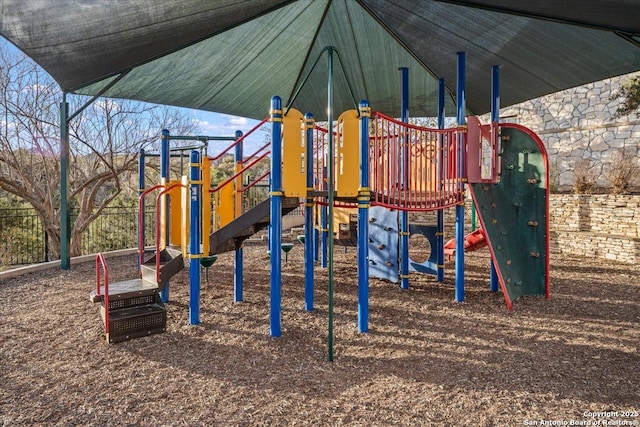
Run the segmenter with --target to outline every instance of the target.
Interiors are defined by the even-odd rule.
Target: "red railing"
[[[166,187],[162,184],[156,185],[146,190],[139,195],[139,208],[138,227],[139,231],[138,240],[139,262],[141,267],[144,263],[144,226],[143,228],[144,217],[143,202],[145,197],[150,193],[160,188],[164,188],[156,197],[156,213],[155,236],[155,249],[156,271],[156,283],[159,283],[160,279],[160,253],[161,221],[161,196],[178,187],[184,187],[184,185],[179,183],[174,183]]]
[[[210,156],[209,159],[213,161],[220,159],[223,155],[227,153],[233,148],[244,141],[246,138],[258,129],[265,123],[270,119],[267,117],[264,119],[255,126],[245,134],[241,137],[235,141],[221,152],[214,156]]]
[[[96,259],[96,296],[101,296],[101,289],[100,291],[101,284],[101,274],[100,276],[101,269],[104,274],[104,293],[105,321],[105,334],[108,335],[110,331],[109,312],[109,274],[107,265],[103,254],[98,252]]]
[[[209,190],[212,193],[219,191],[222,188],[233,181],[238,177],[265,158],[271,151],[267,151],[247,165],[228,178],[220,184],[213,189]],[[239,191],[242,192],[242,190]]]
[[[372,205],[378,205],[401,210],[424,211],[446,208],[460,203],[464,196],[463,182],[464,172],[464,146],[457,147],[465,128],[434,129],[408,124],[379,113],[374,113],[371,120],[370,133],[370,187],[372,195]]]
[[[226,186],[236,182],[237,178],[241,177],[248,171],[265,159],[271,152],[269,149],[271,142],[267,142],[251,154],[245,157],[238,163],[244,166],[215,187],[209,190],[210,193],[216,193]],[[240,142],[249,136],[261,127],[264,123],[268,121],[270,117],[267,117],[249,131],[240,139],[229,146],[215,157],[209,157],[209,161],[215,161],[221,157]],[[237,194],[241,195],[264,179],[270,175],[270,169],[252,181],[246,184],[241,185],[241,188],[236,190]],[[244,208],[244,203],[241,204]]]

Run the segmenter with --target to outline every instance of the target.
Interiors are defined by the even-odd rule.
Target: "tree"
[[[60,220],[59,105],[62,95],[56,83],[34,63],[22,54],[9,47],[6,41],[0,40],[0,189],[20,197],[33,206],[49,236],[52,257],[60,255]],[[185,134],[196,131],[194,123],[186,114],[177,109],[135,102],[99,99],[70,122],[69,206],[77,212],[71,226],[71,256],[81,254],[81,234],[100,214],[102,210],[122,192],[126,185],[126,175],[137,168],[137,154],[140,148],[148,148],[159,142],[161,129],[168,128],[176,133]],[[70,102],[70,112],[75,111],[86,101],[87,97],[73,96]]]
[[[640,76],[632,78],[621,86],[620,89],[615,98],[621,98],[622,100],[621,104],[619,105],[615,115],[619,117],[633,113],[640,109]]]

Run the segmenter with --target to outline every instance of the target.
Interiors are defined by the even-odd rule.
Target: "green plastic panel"
[[[494,261],[502,289],[509,309],[513,300],[526,295],[546,295],[548,290],[548,172],[546,152],[540,140],[530,130],[514,125],[502,125],[501,130],[501,174],[499,184],[471,184],[472,194]]]

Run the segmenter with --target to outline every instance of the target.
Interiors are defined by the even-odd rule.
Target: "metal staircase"
[[[268,226],[270,219],[270,199],[267,199],[257,205],[226,225],[212,233],[209,238],[210,247],[210,251],[209,255],[219,254],[225,252],[232,251],[241,247],[242,243],[251,236]],[[282,214],[283,216],[296,209],[299,205],[299,199],[296,197],[282,197]]]
[[[106,342],[113,343],[164,332],[166,331],[166,308],[160,297],[160,292],[167,286],[168,280],[185,267],[181,251],[170,248],[166,248],[159,253],[159,258],[155,254],[141,265],[141,278],[124,281],[109,283],[107,265],[102,254],[98,254],[96,261],[96,289],[91,292],[90,298],[92,302],[101,304],[101,315],[105,328]],[[104,280],[101,286],[101,269],[104,275]]]

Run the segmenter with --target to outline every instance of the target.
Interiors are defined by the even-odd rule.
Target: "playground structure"
[[[198,325],[201,265],[212,264],[219,253],[235,251],[234,301],[242,301],[243,287],[242,242],[262,229],[269,227],[270,275],[270,335],[281,336],[281,276],[282,216],[305,202],[305,310],[314,309],[314,265],[318,258],[329,271],[330,317],[332,312],[332,267],[330,262],[334,239],[357,245],[358,263],[358,327],[361,332],[368,332],[368,278],[381,277],[408,289],[410,271],[434,275],[439,282],[444,280],[444,254],[455,257],[455,301],[464,302],[464,253],[486,243],[492,256],[491,290],[502,290],[508,310],[516,298],[526,295],[549,295],[548,171],[545,149],[538,137],[525,127],[498,123],[498,67],[493,67],[492,123],[483,126],[477,118],[464,116],[464,54],[459,54],[457,127],[444,129],[444,81],[440,79],[438,129],[432,129],[408,124],[408,105],[403,101],[403,117],[399,120],[372,111],[367,102],[362,100],[357,109],[342,112],[334,127],[330,119],[327,130],[316,125],[311,114],[283,107],[279,97],[272,98],[270,115],[245,135],[237,133],[232,144],[215,157],[208,157],[202,145],[190,151],[190,176],[173,181],[169,180],[170,140],[190,139],[208,141],[216,137],[176,137],[163,130],[160,158],[161,176],[159,185],[144,189],[144,151],[140,156],[140,210],[139,231],[140,278],[109,285],[108,268],[100,255],[96,262],[97,285],[91,297],[94,302],[101,302],[106,335],[109,343],[166,330],[164,305],[169,299],[169,279],[184,267],[184,258],[189,260],[190,304],[189,323]],[[150,257],[145,257],[144,198],[156,192],[155,246]],[[234,149],[235,171],[231,177],[213,187],[210,182],[210,163]],[[268,121],[271,125],[271,141],[249,156],[243,156],[242,140]],[[424,234],[433,249],[427,261],[417,264],[408,257],[410,234]],[[482,228],[466,236],[464,230],[465,187],[469,188]],[[269,198],[252,207],[243,202],[243,194],[258,183],[269,180]],[[455,238],[445,246],[443,210],[456,208]],[[409,224],[408,212],[437,212],[436,224]],[[271,168],[248,181],[244,179],[257,164],[270,156]],[[401,68],[403,100],[408,100],[408,70]],[[332,210],[336,207],[357,210],[357,214]]]

